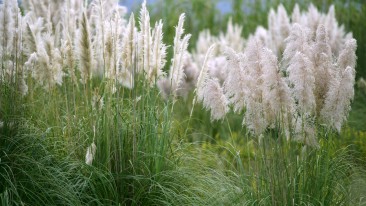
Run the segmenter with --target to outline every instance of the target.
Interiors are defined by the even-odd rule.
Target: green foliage
[[[364,173],[364,169],[360,168],[354,158],[350,153],[348,148],[341,149],[326,138],[321,140],[321,149],[316,149],[303,146],[293,142],[282,141],[281,139],[273,139],[273,134],[262,137],[259,141],[253,140],[244,151],[232,146],[231,153],[234,163],[227,165],[232,167],[231,171],[235,171],[234,181],[241,190],[243,196],[241,198],[246,200],[246,205],[356,205],[361,205],[365,204],[363,192],[366,188],[366,184],[354,184],[358,182],[364,183],[365,178]]]
[[[66,156],[61,156],[55,153],[56,148],[51,144],[58,144],[58,147],[63,148],[67,147],[56,139],[41,137],[39,131],[33,131],[28,126],[24,127],[14,122],[4,122],[4,126],[0,129],[0,152],[0,161],[0,192],[1,200],[7,203],[2,205],[81,205],[87,204],[92,205],[110,204],[115,194],[115,190],[111,181],[113,177],[95,168],[89,168],[77,161],[75,161]]]
[[[354,128],[358,130],[365,131],[366,129],[366,92],[361,90],[362,89],[356,89],[354,102],[353,103],[351,106],[352,106],[352,109],[350,113],[349,124],[352,128]]]

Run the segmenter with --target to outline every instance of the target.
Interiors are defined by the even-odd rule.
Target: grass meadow
[[[231,0],[229,12],[221,12],[218,1],[194,0],[157,0],[151,3],[145,1],[129,10],[123,4],[113,0],[66,0],[60,1],[2,0],[0,7],[0,205],[236,205],[366,205],[366,37],[366,5],[362,0],[312,1],[275,0],[261,1]]]

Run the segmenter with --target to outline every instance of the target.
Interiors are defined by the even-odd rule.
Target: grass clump
[[[95,168],[87,168],[85,165],[66,156],[61,155],[57,148],[62,148],[64,143],[57,141],[57,138],[51,140],[47,138],[40,136],[39,132],[31,130],[29,125],[25,126],[15,122],[9,123],[5,122],[0,132],[1,136],[1,165],[0,178],[1,180],[0,189],[3,201],[7,201],[5,205],[83,205],[88,204],[93,205],[110,204],[113,196],[115,189],[111,183],[112,176]],[[57,143],[57,147],[52,145]]]
[[[249,160],[250,164],[245,166],[238,164],[239,172],[244,183],[244,187],[249,189],[246,192],[253,204],[266,205],[361,205],[363,198],[363,194],[352,192],[354,182],[364,181],[363,169],[356,164],[353,156],[349,154],[349,150],[345,149],[339,149],[327,141],[321,142],[322,145],[320,149],[311,148],[294,144],[279,143],[278,141],[264,139],[257,146],[254,156]]]

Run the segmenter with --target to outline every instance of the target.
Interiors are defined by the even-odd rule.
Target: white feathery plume
[[[338,28],[338,23],[335,16],[335,9],[334,5],[331,5],[328,10],[328,12],[325,17],[324,19],[324,23],[327,30],[329,31],[328,36],[330,40],[331,41],[335,40],[335,36]]]
[[[38,62],[38,57],[36,52],[32,53],[24,64],[25,67],[33,73],[35,72],[36,63]]]
[[[91,32],[92,36],[91,40],[93,51],[94,57],[97,61],[96,62],[96,66],[92,72],[98,75],[103,76],[110,79],[115,79],[118,72],[119,63],[120,59],[117,56],[117,52],[119,55],[120,49],[120,35],[123,31],[125,27],[126,22],[123,18],[126,12],[124,7],[118,5],[118,2],[114,0],[94,0],[90,3],[88,14],[90,17]]]
[[[272,49],[276,49],[278,47],[276,39],[277,38],[276,35],[277,31],[276,30],[277,22],[276,20],[277,16],[275,11],[271,8],[268,15],[268,27],[269,39],[267,47],[268,47]]]
[[[350,104],[353,99],[354,95],[355,74],[356,56],[355,54],[357,45],[356,44],[356,40],[352,39],[346,42],[345,48],[341,51],[337,61],[337,67],[338,71],[335,73],[335,77],[330,81],[329,90],[326,96],[323,109],[321,111],[321,117],[322,121],[326,122],[329,126],[335,129],[340,132],[342,124],[346,121],[350,108]]]
[[[37,51],[37,42],[36,42],[38,38],[37,38],[35,33],[32,31],[31,27],[28,22],[25,27],[24,44],[24,53],[27,55],[33,54],[32,53]]]
[[[87,148],[87,150],[85,158],[85,163],[89,165],[92,165],[92,163],[95,157],[96,150],[96,146],[94,142]]]
[[[297,23],[301,24],[302,18],[300,10],[299,5],[296,3],[293,10],[291,17],[291,23]]]
[[[261,42],[254,38],[248,40],[247,49],[246,47],[245,54],[247,58],[245,62],[246,66],[248,70],[248,75],[250,75],[252,79],[252,83],[250,85],[251,94],[255,100],[261,102],[262,100],[262,89],[263,83],[262,74],[267,71],[265,71],[260,62],[262,57],[262,53],[263,45]]]
[[[29,59],[25,64],[26,68],[30,71],[32,76],[40,85],[44,87],[44,89],[48,90],[55,86],[56,84],[61,85],[62,81],[63,74],[60,62],[61,57],[60,53],[57,48],[53,48],[49,51],[47,51],[46,41],[39,46],[38,51],[30,55]],[[50,37],[45,36],[45,39],[50,38]]]
[[[158,79],[165,74],[162,70],[165,64],[166,48],[162,41],[163,36],[162,31],[162,21],[156,22],[154,29],[151,29],[150,24],[150,18],[149,13],[146,7],[146,1],[142,2],[142,7],[140,11],[140,32],[138,35],[138,72],[144,71],[145,76],[147,81],[150,86],[154,86],[157,79]]]
[[[14,8],[18,8],[16,0],[4,0],[3,4],[0,5],[0,32],[1,36],[0,38],[2,46],[1,50],[0,51],[0,56],[5,56],[10,52],[12,52],[13,43],[13,38],[15,31],[15,20],[17,13],[14,13]]]
[[[314,34],[318,26],[320,21],[321,21],[322,16],[317,9],[313,4],[310,4],[308,8],[308,12],[306,14],[306,18],[305,16],[306,21],[306,25],[303,25],[308,27],[312,33],[311,36],[313,36],[313,32]]]
[[[315,85],[315,81],[313,64],[302,52],[297,52],[290,62],[287,70],[289,74],[288,79],[291,85],[290,89],[293,97],[297,103],[297,108],[300,114],[310,113],[311,114],[315,112],[316,105],[314,93]]]
[[[203,65],[197,80],[196,92],[196,96],[193,101],[194,105],[197,97],[198,102],[202,102],[205,108],[211,111],[211,121],[222,119],[229,110],[228,101],[220,84],[218,79],[214,78],[210,78],[208,72],[208,62],[211,55],[216,45],[214,44],[207,51]]]
[[[341,50],[339,56],[337,60],[337,64],[338,66],[342,71],[346,69],[348,66],[354,69],[356,65],[356,61],[357,57],[356,55],[357,43],[355,39],[348,39],[345,44],[344,49]]]
[[[14,57],[19,55],[20,51],[19,52],[21,29],[21,25],[19,25],[21,16],[19,14],[20,10],[19,10],[17,0],[4,0],[3,4],[0,4],[0,40],[1,44],[0,49],[0,82],[5,80],[14,82],[16,79],[16,72],[15,64],[19,61]],[[11,55],[17,52],[17,55]]]
[[[82,13],[82,7],[79,1],[73,0],[66,0],[66,1],[61,9],[61,11],[64,15],[61,16],[61,20],[63,28],[62,33],[63,39],[65,40],[66,39],[71,40],[75,38],[76,32],[78,27],[77,22],[81,21]]]
[[[108,22],[110,23],[106,25],[105,30],[105,44],[103,50],[104,48],[104,77],[110,79],[115,79],[117,71],[116,72],[116,67],[117,65],[115,61],[116,61],[115,55],[117,51],[116,50],[116,43],[118,42],[118,38],[114,32],[115,32],[113,26],[114,22]]]
[[[192,57],[190,53],[186,51],[183,57],[183,61],[182,62],[184,63],[183,68],[184,78],[182,82],[180,83],[179,88],[176,92],[176,96],[183,97],[184,100],[187,100],[188,95],[196,86],[197,78],[199,74],[200,70],[200,68],[197,64],[197,63],[192,60]]]
[[[184,68],[185,80],[185,84],[190,87],[186,89],[188,89],[187,92],[196,87],[197,79],[200,72],[200,68],[196,62],[194,62],[192,55],[186,51]]]
[[[247,58],[244,54],[240,53],[238,54],[233,50],[231,48],[227,48],[226,53],[227,58],[228,62],[227,65],[228,69],[228,76],[224,83],[224,90],[226,95],[230,102],[234,107],[234,112],[240,112],[244,109],[245,105],[245,98],[249,96],[250,90],[248,86],[250,81],[251,81],[251,77],[248,73],[248,69],[244,68],[244,64],[247,60]]]
[[[335,129],[340,133],[342,124],[346,121],[350,107],[351,101],[353,100],[354,94],[355,73],[354,69],[349,66],[344,70],[340,71],[340,75],[337,76],[331,83],[329,92],[328,92],[325,100],[324,107],[321,112],[322,120],[328,124],[331,127]]]
[[[107,20],[105,13],[105,6],[106,0],[93,0],[89,5],[87,13],[85,13],[86,18],[84,18],[88,20],[88,27],[92,52],[93,54],[93,59],[95,59],[95,67],[90,69],[90,74],[98,76],[103,76],[106,74],[107,66],[106,64],[108,60],[107,57],[107,47],[112,48],[107,43],[106,27],[110,24]],[[81,22],[85,21],[83,16]]]
[[[118,78],[118,74],[120,71],[120,67],[122,63],[120,55],[122,51],[122,40],[123,36],[122,35],[125,29],[124,21],[122,19],[117,9],[119,7],[114,7],[114,9],[110,11],[109,19],[108,20],[109,24],[105,28],[106,41],[105,50],[105,58],[106,62],[105,73],[105,77],[110,79],[117,80]]]
[[[45,28],[47,33],[54,33],[54,26],[52,22],[51,10],[51,6],[50,3],[47,7],[45,20]]]
[[[290,20],[285,9],[282,4],[280,4],[277,9],[277,13],[273,10],[271,9],[268,19],[268,29],[270,32],[271,39],[272,41],[271,45],[268,45],[273,52],[277,55],[281,54],[284,48],[284,41],[287,36],[288,36],[290,29]]]
[[[18,14],[16,22],[16,33],[14,41],[15,49],[14,53],[16,54],[14,59],[16,60],[16,64],[20,64],[17,62],[25,63],[22,59],[23,53],[23,36],[24,20],[22,16],[19,7],[18,9]],[[16,79],[18,90],[22,96],[25,96],[28,92],[28,86],[25,80],[26,76],[26,69],[22,66],[20,66],[16,73],[17,76]]]
[[[184,29],[183,27],[184,23],[185,15],[184,13],[180,15],[174,39],[173,54],[173,58],[171,59],[172,65],[170,66],[169,77],[165,78],[160,78],[158,82],[158,88],[162,91],[162,95],[165,99],[171,94],[175,100],[179,96],[186,97],[188,93],[195,81],[194,79],[190,80],[197,75],[197,64],[190,62],[193,60],[188,52],[187,53],[188,42],[191,36],[190,34],[184,35],[183,37]]]
[[[226,58],[224,54],[227,47],[229,47],[234,50],[238,52],[243,50],[246,42],[242,35],[242,26],[233,23],[231,17],[228,22],[226,32],[220,32],[219,37],[212,36],[208,30],[205,30],[199,34],[198,42],[197,42],[195,51],[194,52],[194,59],[198,64],[201,68],[204,58],[209,45],[216,44],[216,48],[213,53],[214,58],[210,59],[208,63],[209,67],[209,72],[212,77],[219,79],[220,84],[224,82],[226,78],[228,73],[226,68],[227,61],[224,59]]]
[[[286,39],[289,34],[290,30],[290,20],[284,7],[281,3],[278,7],[277,12],[278,36],[280,38],[278,39],[279,49],[277,50],[277,54],[282,53],[282,52],[284,48],[284,43],[285,37]]]
[[[137,53],[138,57],[138,63],[137,67],[138,71],[136,72],[140,72],[144,71],[147,74],[150,69],[151,46],[151,37],[150,18],[149,13],[146,7],[146,0],[144,0],[140,11],[140,22],[139,20],[140,27],[140,31],[138,34],[138,49]]]
[[[340,26],[339,27],[335,14],[335,9],[334,5],[331,5],[329,8],[328,12],[324,18],[322,20],[324,23],[325,27],[328,32],[329,41],[332,49],[333,52],[334,50],[335,55],[338,55],[338,53],[341,49],[342,45],[344,42],[342,41],[345,37],[344,25]]]
[[[254,36],[250,36],[249,39],[252,38],[254,38],[261,42],[261,44],[269,46],[271,40],[269,39],[271,38],[268,31],[263,27],[262,26],[258,26],[256,29]]]
[[[183,14],[180,15],[177,27],[176,28],[176,32],[174,40],[174,49],[173,54],[172,65],[170,71],[171,90],[173,94],[174,97],[176,98],[182,84],[185,76],[183,67],[184,65],[184,58],[185,58],[188,45],[188,42],[191,36],[190,34],[185,35],[181,38],[184,32],[184,28],[183,28],[185,16],[184,12]]]
[[[128,69],[126,70],[132,71],[132,68],[135,49],[135,40],[136,36],[135,27],[135,23],[134,14],[132,13],[130,17],[125,31],[123,35],[122,44],[122,65],[123,69]]]
[[[61,64],[62,60],[61,52],[60,52],[58,48],[55,48],[54,43],[54,36],[52,36],[48,33],[46,33],[43,37],[44,41],[42,45],[43,45],[47,53],[49,61],[48,69],[49,69],[51,74],[51,78],[49,81],[54,82],[48,84],[51,86],[55,84],[62,85],[62,79],[64,75]]]
[[[221,86],[220,85],[219,80],[215,78],[214,79],[208,78],[210,79],[207,79],[203,86],[202,90],[203,91],[199,93],[203,93],[202,101],[205,108],[211,111],[211,121],[222,119],[229,110],[228,103],[228,102]]]
[[[152,73],[151,70],[152,46],[152,37],[150,23],[150,18],[149,13],[146,7],[146,1],[144,1],[143,9],[141,10],[141,22],[140,20],[141,37],[143,38],[143,42],[144,43],[139,46],[143,49],[143,68],[148,80],[149,80],[149,74]],[[143,18],[142,16],[143,14],[144,16]]]
[[[248,74],[251,78],[247,78],[247,82],[248,86],[250,92],[248,94],[245,98],[246,110],[245,117],[243,122],[254,134],[259,135],[263,133],[267,127],[268,123],[265,118],[265,112],[263,102],[263,73],[267,72],[260,62],[262,58],[262,52],[263,46],[260,41],[254,38],[248,40],[247,48],[246,49],[245,54],[247,58],[246,62],[244,62],[245,66],[248,70]]]
[[[241,51],[244,49],[245,41],[242,37],[242,33],[243,27],[239,25],[235,24],[233,24],[231,17],[227,25],[227,29],[225,35],[224,33],[220,33],[219,40],[220,44],[217,45],[224,48],[218,48],[221,50],[225,50],[227,46],[235,50],[236,51]]]
[[[205,83],[207,80],[209,76],[208,75],[208,63],[209,59],[211,56],[213,51],[216,46],[215,44],[214,44],[210,46],[206,54],[202,68],[197,79],[196,90],[195,88],[196,96],[198,101],[202,101],[204,93],[203,92]],[[196,99],[195,97],[194,102],[195,104]]]
[[[174,52],[175,50],[178,54],[180,48],[179,48],[181,44],[180,45],[182,35],[184,34],[184,27],[185,15],[186,14],[182,13],[179,18],[178,25],[176,26],[176,30],[174,31],[176,31],[174,39]]]
[[[288,35],[290,28],[290,20],[286,11],[286,10],[282,4],[280,4],[277,9],[277,21],[279,24],[279,31],[281,35],[282,38],[286,38],[287,34]]]
[[[334,69],[332,61],[332,53],[326,29],[324,25],[320,24],[316,32],[316,38],[311,50],[313,55],[314,72],[315,82],[315,91],[317,115],[323,106],[325,96],[329,88],[329,83],[333,77],[332,73]]]
[[[49,3],[44,1],[46,0],[37,0],[39,1],[33,0],[23,0],[22,3],[24,7],[25,11],[30,12],[31,12],[36,16],[42,18],[46,18],[47,16],[48,4]]]
[[[80,30],[78,44],[79,52],[78,50],[79,58],[79,69],[81,73],[82,81],[85,85],[91,78],[92,73],[91,72],[93,68],[93,53],[92,46],[90,38],[90,31],[87,17],[85,11],[82,18],[82,19],[80,23]]]
[[[220,83],[223,83],[226,79],[228,75],[227,66],[226,67],[227,61],[225,56],[218,56],[214,58],[209,60],[208,64],[209,68],[209,72],[210,76],[218,79]]]
[[[309,57],[311,56],[310,41],[310,31],[305,27],[297,23],[296,23],[292,25],[290,35],[285,39],[286,47],[283,53],[283,58],[286,62],[287,63],[291,61],[291,59],[295,56],[297,52],[300,52],[306,56]]]
[[[263,103],[266,109],[265,115],[269,124],[275,124],[278,120],[282,126],[288,126],[288,121],[287,117],[291,114],[293,107],[293,102],[290,94],[290,90],[284,78],[282,77],[277,58],[275,54],[271,50],[264,48],[262,53],[261,64],[266,72],[263,73],[263,80],[264,84],[263,89]],[[281,124],[283,121],[283,125]]]
[[[25,40],[25,52],[29,59],[25,63],[25,68],[30,72],[32,77],[42,86],[47,90],[54,86],[57,83],[62,83],[62,69],[56,66],[61,58],[61,56],[55,53],[55,67],[53,67],[52,59],[54,47],[53,43],[53,39],[50,33],[42,34],[41,31],[43,27],[43,22],[40,18],[36,19],[32,14],[25,16],[27,23],[26,30],[27,34]]]
[[[25,24],[25,29],[24,27],[25,32],[24,37],[24,50],[25,54],[29,57],[32,53],[37,52],[38,48],[39,42],[42,41],[41,35],[43,30],[44,30],[44,23],[43,18],[36,18],[32,13],[28,13],[24,18],[26,23]]]
[[[214,57],[206,63],[208,65],[206,75],[205,85],[209,82],[217,91],[221,80],[216,77],[221,77],[221,71],[226,72],[223,85],[227,101],[232,104],[235,112],[239,112],[245,108],[246,112],[243,124],[255,134],[262,134],[268,126],[280,122],[280,127],[284,129],[289,139],[290,128],[294,133],[294,138],[308,145],[318,147],[316,136],[315,123],[322,114],[330,100],[323,101],[336,87],[334,82],[340,82],[342,77],[353,85],[350,69],[354,71],[356,59],[355,53],[356,45],[351,33],[345,35],[343,27],[339,27],[334,14],[334,10],[332,6],[327,15],[322,14],[311,4],[306,12],[302,14],[297,4],[293,11],[291,24],[283,5],[278,7],[277,12],[271,10],[268,19],[268,31],[262,27],[257,28],[255,35],[249,37],[244,54],[231,51],[226,52],[228,58],[226,70],[219,70],[220,49],[216,50]],[[229,44],[222,33],[218,40],[207,31],[200,34],[199,42],[204,43],[212,41],[220,46]],[[202,63],[202,49],[208,45],[204,45],[196,49],[195,58],[198,62]],[[339,130],[342,121],[337,118],[333,117],[326,119],[337,123],[331,123],[332,127]],[[207,87],[202,87],[197,96],[201,100],[205,99]],[[342,108],[346,108],[349,103],[353,92],[349,91]],[[342,116],[346,116],[348,110],[344,109]],[[334,56],[339,56],[335,65]],[[206,108],[210,108],[208,103],[206,101]],[[201,82],[202,74],[197,81]],[[350,91],[353,86],[348,86]],[[216,98],[221,97],[218,93]],[[273,50],[263,49],[265,47]]]
[[[40,0],[37,1],[33,0],[29,1],[25,1],[21,2],[25,4],[25,10],[28,11],[32,12],[38,17],[44,18],[46,20],[49,29],[55,28],[57,24],[62,20],[61,16],[63,15],[62,10],[64,2],[65,1],[60,1]],[[51,13],[52,11],[52,15],[50,15]]]
[[[134,86],[134,67],[133,69],[134,64],[136,64],[134,61],[135,52],[136,52],[135,46],[136,40],[136,33],[134,14],[132,13],[131,15],[125,31],[124,32],[122,42],[122,52],[121,50],[122,58],[122,62],[120,70],[118,76],[119,82],[124,86],[128,88],[133,88]]]
[[[317,54],[318,55],[322,53],[323,53],[330,58],[332,57],[332,52],[329,41],[328,33],[326,28],[323,24],[319,24],[318,29],[317,27],[315,42],[314,48],[312,52],[316,52]],[[317,59],[316,59],[316,61],[320,61]],[[316,58],[318,57],[314,57]]]
[[[77,78],[75,72],[76,60],[75,53],[75,49],[73,43],[73,39],[72,41],[70,37],[67,37],[67,40],[64,40],[61,46],[61,51],[63,58],[64,64],[67,68],[67,73],[70,77],[73,83],[73,84],[77,84]]]
[[[155,24],[155,27],[153,31],[153,49],[151,61],[151,69],[149,70],[148,77],[148,81],[153,85],[155,84],[155,80],[165,75],[165,74],[162,69],[164,68],[166,61],[166,51],[167,47],[166,46],[163,42],[163,35],[162,31],[163,25],[162,20],[161,20]]]

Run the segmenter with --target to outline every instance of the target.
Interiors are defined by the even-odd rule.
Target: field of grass
[[[287,0],[254,1],[232,0],[230,13],[222,13],[216,5],[219,1],[193,0],[156,0],[153,4],[139,5],[135,11],[130,11],[113,0],[79,1],[75,0],[53,1],[3,0],[0,7],[0,205],[333,205],[366,205],[366,81],[366,39],[363,35],[366,29],[366,4],[361,0],[314,1],[304,0],[298,2]]]

